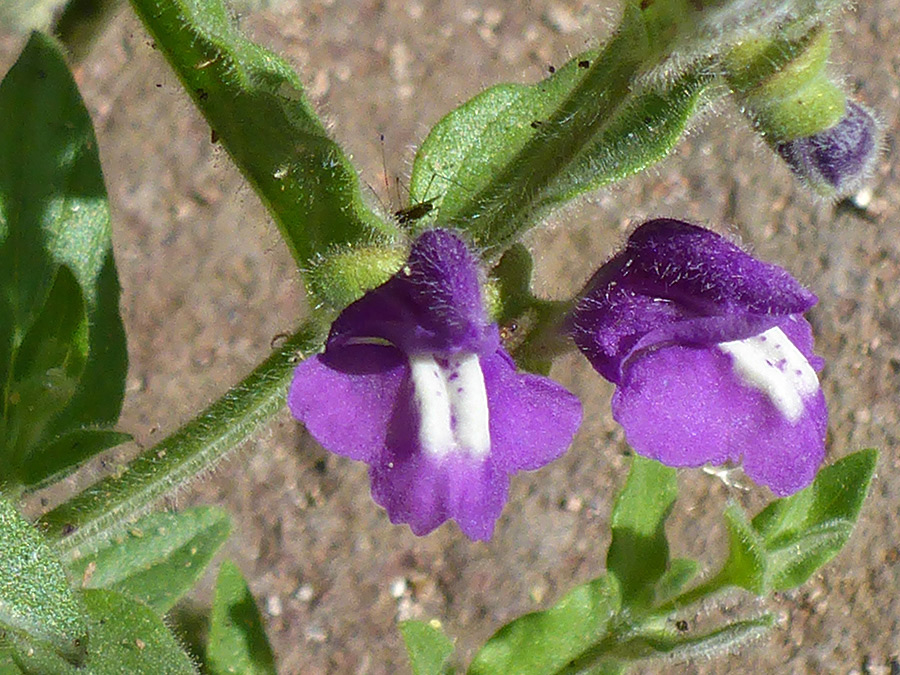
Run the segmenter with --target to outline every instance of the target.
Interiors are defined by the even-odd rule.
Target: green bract
[[[212,675],[224,675],[235,673],[246,675],[276,675],[274,657],[265,635],[259,613],[249,589],[238,568],[229,561],[224,561],[219,573],[211,616],[206,657]]]

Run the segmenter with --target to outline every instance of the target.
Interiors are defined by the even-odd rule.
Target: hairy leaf
[[[330,139],[307,98],[298,75],[281,58],[245,38],[235,27],[222,0],[132,0],[132,5],[222,144],[270,211],[301,269],[305,269],[314,257],[338,245],[370,242],[373,238],[391,239],[398,233],[395,226],[380,219],[363,204],[357,175],[339,146]]]
[[[642,659],[665,657],[674,662],[687,661],[699,658],[708,658],[726,652],[733,651],[740,647],[760,638],[770,631],[774,624],[774,617],[769,613],[757,618],[734,621],[718,627],[708,632],[696,635],[669,630],[639,633],[619,643],[610,652],[625,661],[638,661]]]
[[[610,576],[604,576],[573,589],[556,605],[551,609],[522,616],[499,630],[477,653],[468,671],[470,675],[533,675],[561,672],[566,665],[592,649],[606,637],[610,624],[620,609],[621,599],[617,582]]]
[[[764,545],[760,538],[749,522],[745,513],[737,504],[730,504],[724,514],[729,537],[729,556],[720,575],[730,584],[740,587],[760,595],[764,594],[766,589],[766,559]]]
[[[412,223],[417,229],[433,223],[468,229],[479,246],[497,254],[555,206],[590,190],[626,177],[663,158],[672,149],[703,102],[711,78],[700,66],[669,81],[639,83],[642,56],[649,52],[641,13],[629,4],[619,31],[602,51],[590,51],[576,57],[545,80],[532,85],[505,84],[492,87],[450,113],[437,124],[419,149],[413,168],[410,195],[412,204],[430,201],[435,206],[426,217]]]
[[[0,499],[0,642],[6,637],[18,644],[23,640],[45,644],[70,663],[81,664],[84,660],[88,636],[88,628],[80,606],[70,586],[62,564],[40,534],[6,500]]]
[[[766,551],[768,567],[768,586],[774,590],[783,590],[797,586],[805,581],[818,569],[837,554],[847,541],[859,514],[873,475],[877,459],[877,451],[869,449],[852,454],[821,470],[812,485],[792,496],[774,501],[753,519],[752,526],[763,542]]]
[[[447,672],[447,662],[454,649],[453,642],[432,622],[427,623],[421,621],[409,620],[400,623],[399,628],[409,656],[411,668],[414,675],[441,675]]]
[[[259,612],[248,587],[236,565],[226,560],[220,569],[211,617],[207,649],[207,661],[211,675],[275,675],[276,671],[273,653],[266,637]]]
[[[16,665],[12,649],[11,647],[5,646],[0,641],[0,675],[22,675],[22,670]]]
[[[160,614],[167,612],[197,581],[229,534],[230,524],[228,514],[220,509],[209,507],[197,507],[177,513],[152,513],[140,519],[118,538],[107,541],[105,546],[93,554],[77,559],[71,566],[73,574],[82,579],[85,587],[111,589],[141,601]]]
[[[52,673],[56,675],[120,675],[124,673],[152,673],[156,675],[196,675],[198,671],[159,616],[143,604],[112,591],[95,589],[81,591],[80,597],[86,610],[91,638],[84,668],[74,668],[51,653],[39,647],[16,653],[17,664],[25,673],[37,675]]]

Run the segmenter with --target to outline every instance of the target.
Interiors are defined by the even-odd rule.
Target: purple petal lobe
[[[490,424],[491,430],[492,456],[499,467],[506,472],[537,469],[562,455],[569,446],[582,418],[581,404],[575,396],[559,385],[547,378],[525,373],[517,373],[510,357],[501,350],[491,356],[481,358],[491,414]]]
[[[476,459],[461,455],[453,455],[441,458],[429,457],[411,445],[404,448],[393,447],[388,449],[383,461],[372,465],[370,472],[374,500],[386,509],[392,523],[407,523],[415,535],[427,534],[449,519],[454,519],[469,538],[477,540],[490,540],[495,523],[506,501],[509,481],[507,474],[497,468],[490,458]]]
[[[742,461],[747,475],[756,482],[767,486],[777,495],[789,495],[810,483],[824,457],[826,414],[824,399],[820,390],[806,398],[801,416],[794,422],[788,420],[765,393],[748,386],[735,375],[731,357],[716,349],[675,346],[648,353],[636,361],[613,396],[613,416],[625,428],[627,440],[637,452],[671,466],[697,466]]]
[[[400,352],[390,347],[371,345],[360,345],[336,350],[304,360],[297,368],[288,395],[288,405],[294,416],[304,424],[310,433],[321,445],[334,453],[360,461],[373,462],[379,457],[385,445],[402,384],[406,377],[407,365]]]

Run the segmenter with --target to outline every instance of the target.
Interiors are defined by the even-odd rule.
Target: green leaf
[[[70,457],[60,443],[63,436],[81,429],[107,427],[117,420],[122,402],[127,361],[124,333],[118,311],[119,288],[112,255],[108,204],[91,121],[55,41],[35,33],[0,85],[0,210],[0,455],[3,479],[12,484],[21,483],[23,473],[44,477],[63,473],[84,457]],[[43,451],[51,442],[57,444],[52,456]]]
[[[441,675],[447,671],[446,667],[448,659],[452,655],[454,648],[453,642],[442,632],[436,622],[426,622],[411,620],[401,622],[399,626],[409,657],[412,671],[414,675]]]
[[[86,362],[88,351],[88,317],[78,282],[67,267],[58,267],[55,279],[42,307],[16,350],[14,367],[11,373],[8,414],[7,438],[8,450],[18,450],[12,455],[11,464],[16,465],[26,450],[36,445],[45,434],[50,421],[71,401]]]
[[[744,511],[736,504],[731,504],[726,508],[724,515],[729,536],[729,556],[722,570],[718,576],[729,584],[743,588],[762,596],[766,590],[766,557],[763,542],[751,525]]]
[[[394,239],[398,233],[396,226],[377,217],[363,204],[357,175],[339,146],[330,139],[306,97],[299,77],[281,58],[246,39],[237,31],[223,2],[219,0],[131,0],[133,6],[164,55],[242,173],[255,188],[272,215],[301,269],[305,269],[315,256],[343,243],[369,243],[378,239]]]
[[[0,499],[0,640],[5,636],[17,643],[22,639],[45,643],[69,662],[79,664],[83,662],[88,638],[88,628],[62,565],[38,531],[23,518],[8,501]]]
[[[12,647],[4,646],[0,642],[0,675],[22,675],[22,670],[16,665],[13,652]]]
[[[658,79],[652,84],[635,84],[642,60],[649,52],[640,11],[628,5],[620,30],[602,51],[591,51],[577,56],[547,79],[532,85],[503,84],[488,89],[440,120],[420,147],[414,163],[410,192],[411,203],[432,202],[436,208],[413,225],[420,229],[432,223],[468,229],[479,246],[496,255],[554,207],[590,190],[622,179],[663,158],[672,149],[707,96],[708,86],[712,81],[707,68],[698,66],[668,81]]]
[[[110,427],[118,421],[123,401],[128,363],[126,337],[119,310],[120,285],[112,253],[111,239],[107,228],[106,250],[95,288],[96,300],[89,305],[88,317],[90,326],[88,359],[73,398],[51,427],[57,457],[63,459],[64,437],[72,432]],[[66,474],[75,468],[70,459],[56,467],[27,467],[27,473],[41,475]],[[71,453],[78,456],[80,451],[77,445],[80,438],[76,433],[69,437]],[[41,465],[42,460],[34,450],[25,462]],[[119,437],[111,435],[106,438],[116,445]],[[103,449],[98,443],[93,448],[98,452]],[[81,455],[79,463],[89,457]]]
[[[785,590],[803,583],[818,569],[837,554],[846,542],[858,517],[863,502],[867,494],[877,461],[877,451],[869,449],[854,453],[821,470],[812,485],[790,497],[774,501],[753,519],[752,527],[762,540],[765,548],[768,566],[768,586],[774,590]]]
[[[665,572],[669,561],[669,552],[664,526],[677,496],[676,470],[635,454],[626,484],[616,499],[611,518],[612,539],[607,557],[607,570],[617,578],[622,588],[623,604],[635,606],[645,604],[652,600],[653,587]]]
[[[124,673],[152,673],[156,675],[197,675],[197,669],[159,617],[143,604],[112,591],[92,589],[82,591],[80,596],[86,610],[91,638],[84,668],[75,668],[63,662],[53,654],[38,647],[25,653],[17,652],[16,659],[18,666],[27,673],[37,675],[77,675],[87,673],[91,675],[120,675]]]
[[[654,602],[660,604],[667,602],[678,595],[687,585],[690,581],[694,579],[700,570],[700,565],[696,560],[679,558],[670,561],[668,568],[655,585]]]
[[[522,616],[499,630],[478,652],[468,671],[470,675],[533,675],[557,672],[606,638],[610,623],[620,609],[621,599],[617,581],[611,576],[604,576],[573,589],[556,605],[551,609]]]
[[[240,674],[245,675],[275,675],[276,669],[273,654],[266,637],[259,612],[248,587],[236,565],[226,560],[221,567],[216,586],[215,597],[211,615],[207,651],[208,666],[212,675]]]
[[[177,513],[152,513],[139,520],[120,537],[106,542],[106,546],[94,553],[77,560],[70,565],[74,576],[85,579],[84,587],[110,589],[141,601],[160,614],[167,612],[197,581],[229,534],[230,524],[228,514],[219,508],[197,507]]]
[[[63,435],[47,445],[41,446],[29,453],[28,460],[23,469],[22,481],[32,490],[41,488],[52,482],[59,480],[86,460],[102,451],[130,441],[132,437],[126,433],[104,429],[79,429]]]

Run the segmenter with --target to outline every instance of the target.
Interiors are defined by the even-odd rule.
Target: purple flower
[[[810,483],[824,457],[827,411],[816,373],[824,363],[814,355],[811,328],[802,315],[818,300],[783,269],[757,260],[716,233],[675,219],[656,219],[641,225],[630,237],[624,250],[607,262],[592,278],[570,321],[575,342],[600,374],[617,386],[611,405],[615,419],[623,426],[628,441],[637,452],[671,466],[694,466],[742,461],[746,475],[781,496],[793,493]]]
[[[517,372],[513,361],[501,346],[497,326],[488,321],[483,304],[477,260],[455,234],[445,230],[430,230],[415,240],[407,264],[391,279],[346,308],[333,324],[324,353],[303,361],[297,369],[287,398],[290,409],[318,442],[333,453],[369,463],[373,499],[387,510],[392,523],[408,523],[415,535],[427,534],[451,517],[471,539],[489,539],[507,497],[509,476],[517,471],[537,469],[563,454],[582,420],[580,403],[572,394],[546,378]]]
[[[876,121],[868,111],[857,103],[848,100],[844,117],[831,128],[816,134],[777,144],[775,149],[796,175],[808,181],[813,188],[828,194],[845,195],[858,188],[870,171],[878,150],[878,131]]]

